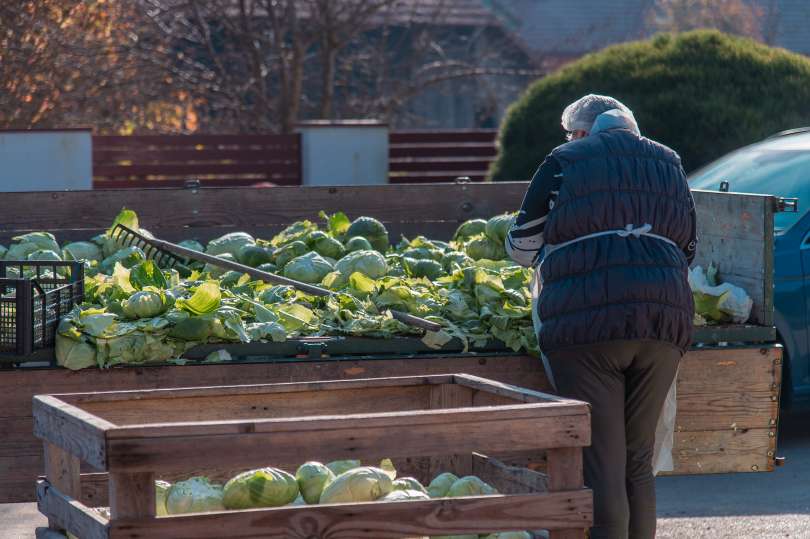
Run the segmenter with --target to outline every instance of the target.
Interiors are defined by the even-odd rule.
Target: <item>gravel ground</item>
[[[657,480],[658,512],[658,538],[667,539],[705,538],[710,539],[810,538],[810,428],[810,413],[785,417],[782,422],[778,454],[787,457],[786,465],[770,473],[761,473],[676,477],[662,477]],[[0,539],[33,539],[35,527],[47,525],[45,520],[37,511],[35,503],[23,504],[0,504]]]

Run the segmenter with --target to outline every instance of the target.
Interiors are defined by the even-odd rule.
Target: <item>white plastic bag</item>
[[[711,265],[707,273],[700,265],[689,270],[688,280],[693,293],[698,293],[717,298],[716,310],[721,314],[727,315],[733,323],[742,324],[748,321],[754,302],[744,289],[729,283],[724,283],[717,285],[713,285],[713,275],[717,270]],[[724,321],[708,312],[700,312],[698,306],[698,313],[705,318],[720,321]]]
[[[677,377],[677,373],[669,390],[658,421],[656,429],[653,462],[653,474],[656,475],[662,471],[673,471],[674,465],[672,454],[677,407],[676,389]]]

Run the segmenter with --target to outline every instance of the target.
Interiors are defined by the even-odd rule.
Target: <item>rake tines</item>
[[[176,256],[158,246],[155,241],[121,224],[117,224],[112,231],[111,236],[118,244],[125,247],[130,246],[138,247],[143,250],[146,257],[153,260],[161,267],[172,267],[183,264],[182,260]]]

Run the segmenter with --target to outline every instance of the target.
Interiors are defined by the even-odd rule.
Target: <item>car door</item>
[[[791,229],[776,237],[774,259],[774,301],[776,309],[777,326],[789,352],[790,374],[794,398],[804,399],[810,397],[810,212],[804,215]]]

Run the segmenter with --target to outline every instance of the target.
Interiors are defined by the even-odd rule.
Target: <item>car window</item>
[[[774,218],[777,231],[784,231],[798,221],[810,206],[810,151],[791,147],[778,149],[768,144],[748,147],[735,152],[714,162],[699,170],[689,177],[691,187],[697,189],[718,190],[721,181],[729,181],[731,191],[747,193],[766,194],[784,197],[799,197],[799,213],[777,213]]]

